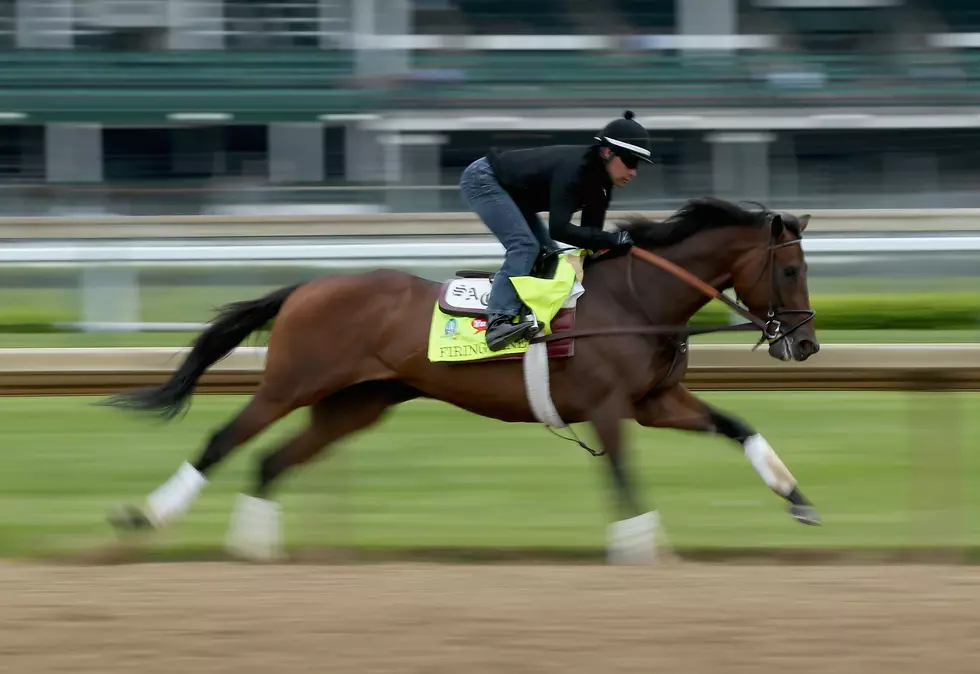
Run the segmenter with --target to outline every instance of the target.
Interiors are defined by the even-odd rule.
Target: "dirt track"
[[[585,566],[484,566],[412,565],[255,567],[214,563],[93,567],[0,566],[0,672],[167,672],[361,672],[473,673],[478,672],[766,672],[977,672],[980,650],[980,569],[968,567],[832,567],[677,565],[656,569]]]

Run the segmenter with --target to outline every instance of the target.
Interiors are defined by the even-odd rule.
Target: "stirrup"
[[[501,327],[500,323],[489,326],[485,334],[485,338],[488,348],[492,351],[499,351],[522,339],[529,339],[538,333],[540,329],[536,321],[521,320],[516,323],[509,321],[504,322]],[[499,336],[495,335],[491,341],[491,333],[497,330],[504,330]]]
[[[534,334],[543,331],[545,327],[544,323],[537,319],[536,315],[532,309],[526,305],[523,305],[523,307],[518,314],[518,323],[522,323],[526,322],[531,323],[535,326]],[[534,336],[532,334],[529,338]]]

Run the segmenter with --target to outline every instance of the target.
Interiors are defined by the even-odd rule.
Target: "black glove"
[[[613,248],[629,248],[635,244],[628,231],[620,231],[613,234],[611,246]]]

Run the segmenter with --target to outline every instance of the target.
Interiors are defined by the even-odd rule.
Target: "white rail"
[[[332,268],[391,266],[450,266],[500,263],[504,250],[500,243],[487,237],[407,239],[392,237],[372,237],[368,240],[351,238],[345,240],[315,238],[303,239],[270,239],[262,242],[235,240],[207,242],[188,240],[121,242],[13,242],[0,246],[0,265],[94,265],[103,266],[174,265],[184,266],[262,263],[298,264]],[[943,253],[980,253],[980,235],[959,236],[857,237],[824,237],[805,239],[803,246],[807,255]]]

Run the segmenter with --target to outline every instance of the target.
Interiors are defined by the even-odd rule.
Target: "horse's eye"
[[[788,278],[795,278],[798,273],[798,267],[786,267],[783,271],[784,276]]]

